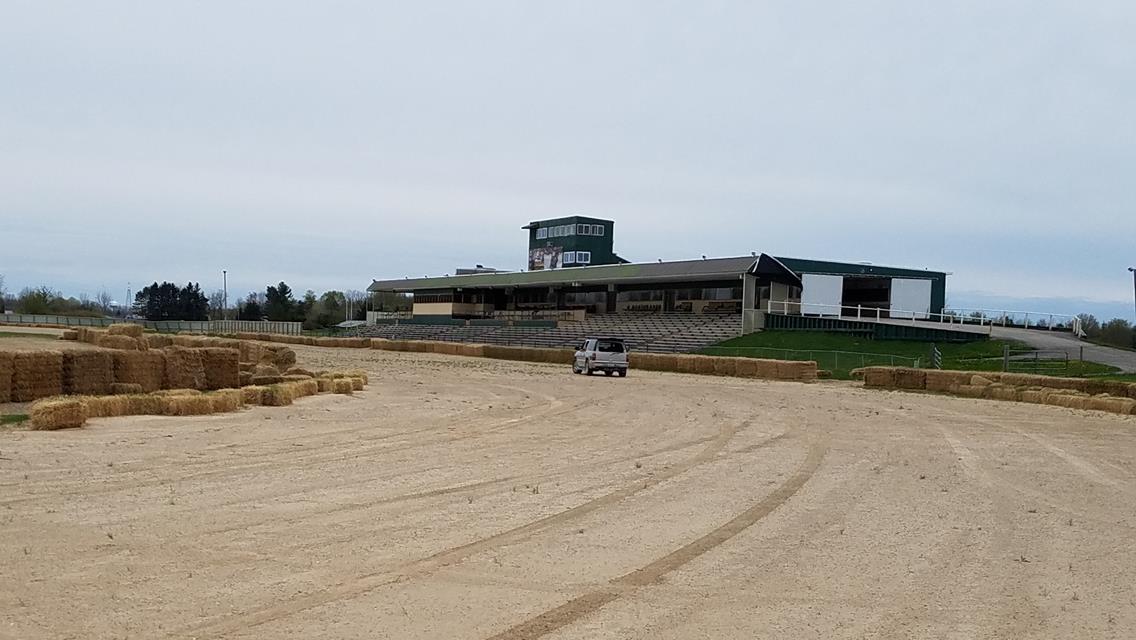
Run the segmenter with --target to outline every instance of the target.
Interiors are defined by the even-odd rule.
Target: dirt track
[[[185,419],[148,417],[96,420],[81,432],[0,432],[0,638],[587,638],[1130,637],[1136,614],[1136,419],[1047,407],[868,391],[840,383],[811,385],[639,372],[626,379],[573,377],[566,368],[440,356],[300,347],[300,361],[310,366],[363,366],[373,372],[370,389],[353,397],[317,396],[287,409],[257,408],[238,414]]]

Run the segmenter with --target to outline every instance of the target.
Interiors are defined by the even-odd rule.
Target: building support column
[[[746,272],[742,277],[743,281],[742,304],[742,335],[752,333],[758,329],[756,326],[755,300],[757,287],[757,277]]]

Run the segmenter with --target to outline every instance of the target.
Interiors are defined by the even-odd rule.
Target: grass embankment
[[[834,378],[847,379],[851,370],[862,366],[930,366],[932,343],[919,341],[877,340],[840,333],[789,331],[765,331],[738,337],[700,351],[709,355],[801,360],[816,360],[819,368],[831,371]],[[964,343],[934,342],[942,355],[944,370],[1002,371],[1005,348],[1009,347],[1011,354],[1020,356],[1032,350],[1026,345],[1017,341],[999,340],[987,340]],[[1012,359],[1010,369],[1014,371],[1073,377],[1108,374],[1117,370],[1097,363],[1046,359]]]

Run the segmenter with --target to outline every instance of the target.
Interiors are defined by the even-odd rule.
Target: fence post
[[[1010,349],[1008,344],[1004,345],[1003,352],[1003,372],[1008,372],[1009,368]]]

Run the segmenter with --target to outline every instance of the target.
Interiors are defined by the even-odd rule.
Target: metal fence
[[[292,335],[301,335],[303,323],[295,322],[247,321],[161,321],[129,320],[111,318],[30,314],[0,314],[0,324],[15,325],[24,325],[45,324],[67,326],[105,327],[117,323],[127,323],[140,324],[149,329],[161,332],[185,332],[230,334],[240,332]]]
[[[708,347],[699,352],[710,355],[761,358],[783,360],[816,361],[819,368],[831,371],[838,376],[855,368],[870,366],[899,366],[919,368],[922,364],[921,359],[898,355],[826,350],[800,350],[765,347]]]

